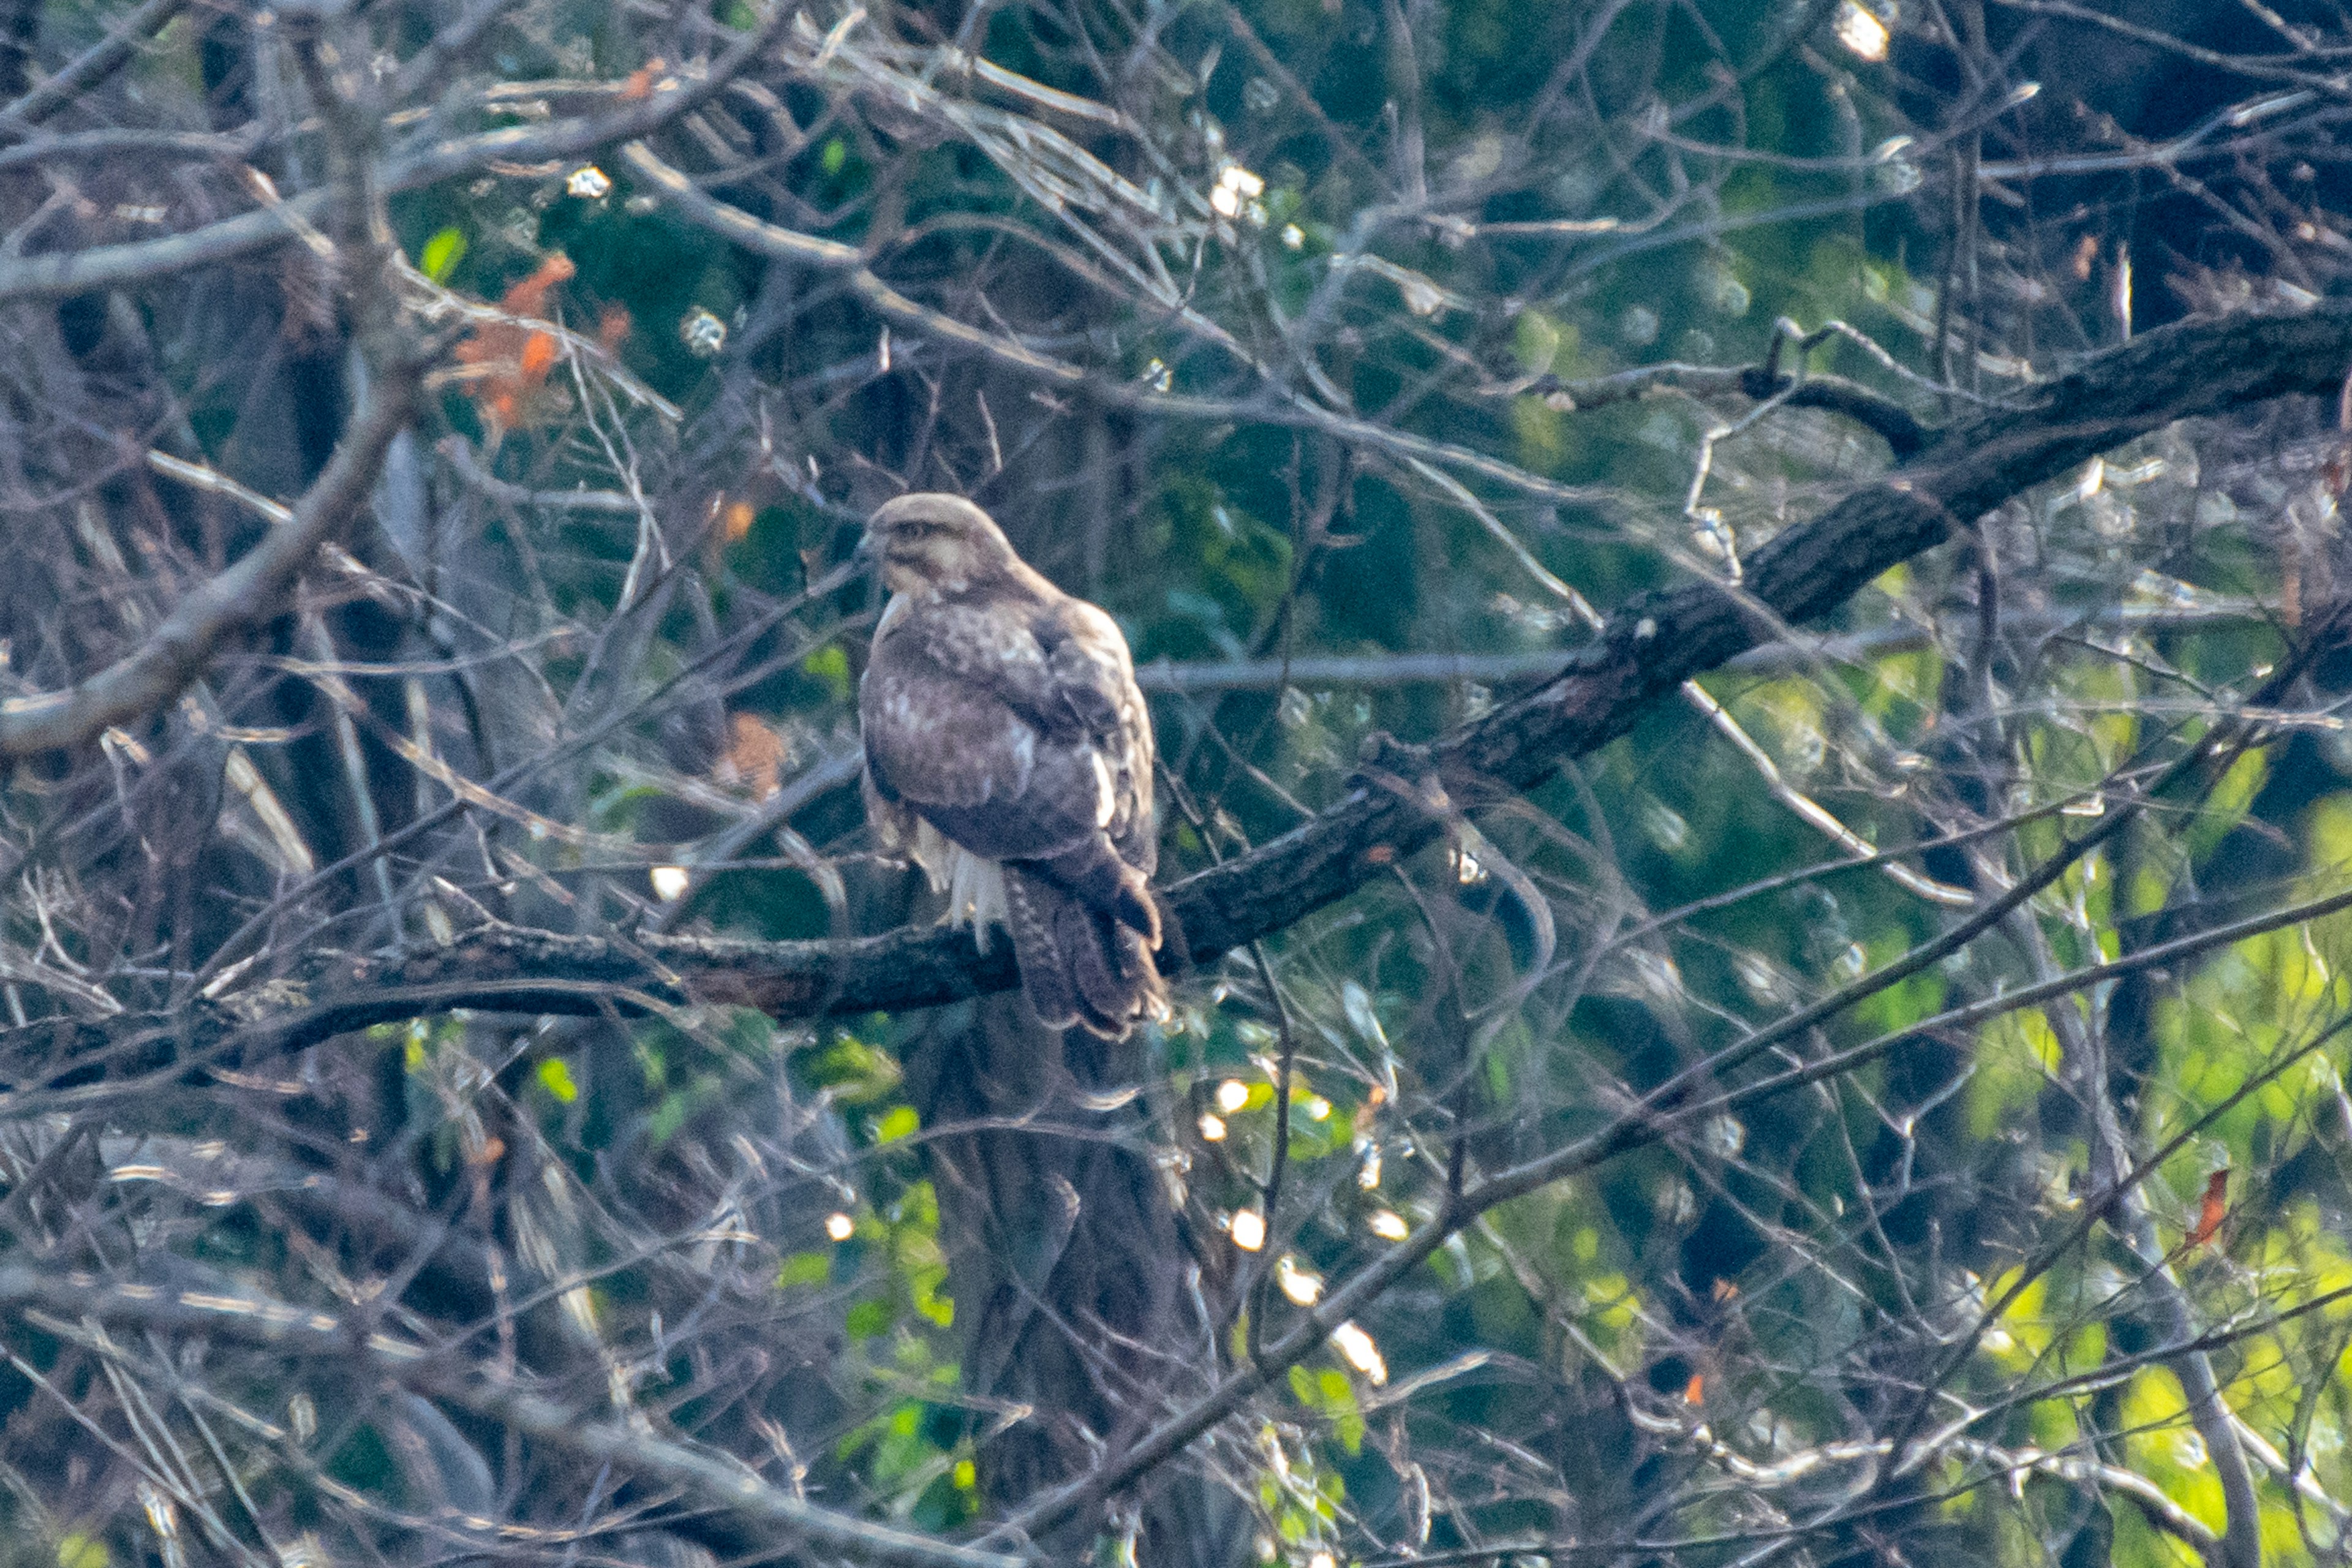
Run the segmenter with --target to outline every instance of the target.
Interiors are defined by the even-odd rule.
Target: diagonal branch
[[[16,139],[29,134],[37,124],[114,73],[133,58],[141,45],[156,35],[186,7],[190,0],[147,0],[118,22],[99,43],[0,110],[0,138]]]
[[[2303,313],[2186,323],[2147,334],[2046,387],[2033,407],[1989,411],[1957,426],[1923,456],[1753,552],[1743,592],[1705,581],[1652,593],[1628,603],[1540,689],[1456,730],[1430,748],[1425,764],[1444,779],[1526,791],[1628,731],[1653,700],[1798,624],[1824,616],[1886,569],[1943,542],[1955,528],[2100,452],[2179,419],[2221,414],[2276,396],[2333,393],[2352,359],[2352,304]],[[225,1013],[183,1036],[184,1047],[233,1041],[242,1052],[294,1048],[355,1027],[467,1006],[521,1013],[589,1014],[614,1002],[639,1009],[707,1003],[751,1005],[784,1018],[926,1007],[1013,987],[1017,975],[1004,946],[982,955],[966,932],[908,928],[875,937],[767,943],[641,933],[628,938],[559,935],[503,928],[482,930],[427,953],[327,963],[306,979],[313,1003],[245,1024]],[[1167,889],[1168,902],[1196,960],[1234,950],[1339,900],[1444,832],[1444,817],[1391,791],[1362,785],[1292,833]],[[0,1043],[31,1050],[35,1035],[62,1024],[0,1033]]]
[[[1920,458],[1759,547],[1748,559],[1745,596],[1715,583],[1695,583],[1646,595],[1622,607],[1549,684],[1457,730],[1431,748],[1428,763],[1443,776],[1528,789],[1628,731],[1653,700],[1778,635],[1778,626],[1822,616],[1887,569],[1935,545],[2013,495],[2121,443],[2179,419],[2218,414],[2276,396],[2334,392],[2352,360],[2352,305],[2303,314],[2189,323],[2148,334],[2049,386],[2032,409],[1991,411],[1960,424]],[[1295,831],[1167,889],[1192,952],[1200,957],[1234,951],[1338,900],[1440,834],[1443,822],[1391,792],[1364,784]],[[981,957],[965,934],[902,931],[877,938],[734,949],[699,963],[693,954],[649,948],[681,973],[725,971],[690,978],[691,989],[786,1014],[848,1013],[931,1005],[1011,986],[1014,971],[1003,952]]]
[[[282,521],[233,565],[189,593],[141,646],[102,670],[63,690],[0,701],[0,760],[82,745],[109,727],[153,711],[167,704],[199,676],[220,643],[239,630],[284,612],[286,589],[323,542],[341,529],[367,499],[390,445],[412,416],[418,380],[413,370],[389,373],[376,387],[324,470]]]

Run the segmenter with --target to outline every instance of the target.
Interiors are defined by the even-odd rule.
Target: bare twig
[[[19,757],[85,744],[105,729],[149,714],[167,703],[197,677],[220,644],[239,630],[284,611],[286,591],[321,543],[333,536],[365,501],[387,449],[412,416],[419,366],[387,375],[375,386],[324,471],[289,511],[289,521],[272,530],[232,567],[189,593],[137,649],[66,690],[0,702],[0,757]]]
[[[642,1430],[583,1419],[582,1413],[517,1386],[475,1380],[451,1369],[434,1348],[307,1308],[250,1296],[108,1283],[86,1275],[39,1271],[16,1265],[0,1265],[0,1300],[177,1332],[203,1334],[337,1361],[360,1361],[373,1372],[595,1462],[614,1465],[688,1491],[703,1503],[860,1560],[908,1564],[912,1568],[1019,1568],[1028,1558],[942,1542],[820,1507],[775,1489],[733,1460]]]

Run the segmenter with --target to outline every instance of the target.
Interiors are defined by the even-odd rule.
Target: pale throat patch
[[[951,927],[971,926],[981,952],[989,951],[992,926],[1007,925],[1007,909],[1002,863],[974,855],[946,838],[927,820],[919,817],[910,854],[924,872],[933,891],[947,895],[948,906],[940,922]]]

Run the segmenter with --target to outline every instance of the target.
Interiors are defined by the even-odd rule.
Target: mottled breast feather
[[[1013,556],[986,516],[950,498],[908,498],[877,514],[873,528],[931,528],[898,559],[919,563],[940,526],[968,530],[950,551],[958,574],[929,582],[910,564],[878,626],[860,694],[869,809],[880,846],[915,859],[950,902],[947,917],[984,927],[993,918],[1013,930],[1029,995],[1046,1022],[1118,1036],[1137,1018],[1164,1015],[1164,989],[1150,955],[1160,941],[1160,918],[1147,884],[1157,860],[1152,730],[1123,635],[1101,608],[1062,593]],[[971,569],[993,558],[997,570]]]

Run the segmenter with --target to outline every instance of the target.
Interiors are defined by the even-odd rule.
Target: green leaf
[[[429,238],[424,247],[419,258],[419,269],[438,284],[446,282],[467,252],[467,241],[460,229],[452,226],[443,228]]]
[[[780,1268],[776,1282],[779,1288],[788,1288],[821,1285],[829,1281],[832,1260],[828,1254],[821,1252],[801,1252],[789,1257]]]
[[[846,1331],[853,1340],[871,1339],[887,1331],[892,1324],[895,1315],[888,1302],[877,1300],[869,1300],[854,1305],[845,1316],[845,1326]]]
[[[847,1104],[868,1104],[879,1100],[897,1087],[903,1075],[898,1064],[887,1052],[845,1034],[812,1056],[806,1067],[816,1087],[832,1089],[835,1100]]]
[[[837,137],[827,142],[820,156],[821,166],[826,176],[838,176],[845,165],[848,151],[845,142]]]
[[[803,670],[824,682],[835,700],[847,701],[851,695],[850,668],[846,652],[839,645],[828,645],[807,657],[803,663]]]
[[[1571,324],[1564,333],[1559,323],[1540,310],[1528,309],[1519,315],[1514,326],[1514,353],[1526,372],[1536,375],[1557,368],[1564,347],[1573,355],[1575,329]]]
[[[577,1101],[579,1091],[565,1061],[560,1058],[551,1058],[541,1062],[537,1068],[537,1078],[541,1086],[561,1104],[570,1105]]]
[[[943,1265],[914,1272],[909,1281],[912,1304],[919,1314],[941,1328],[953,1327],[955,1301],[940,1289],[947,1283],[947,1270]]]
[[[682,1093],[667,1095],[647,1114],[646,1121],[646,1136],[651,1144],[657,1148],[665,1144],[682,1128],[694,1108],[690,1096]]]
[[[910,1136],[919,1129],[919,1115],[911,1106],[899,1105],[892,1108],[875,1123],[874,1134],[877,1144],[887,1144]]]

